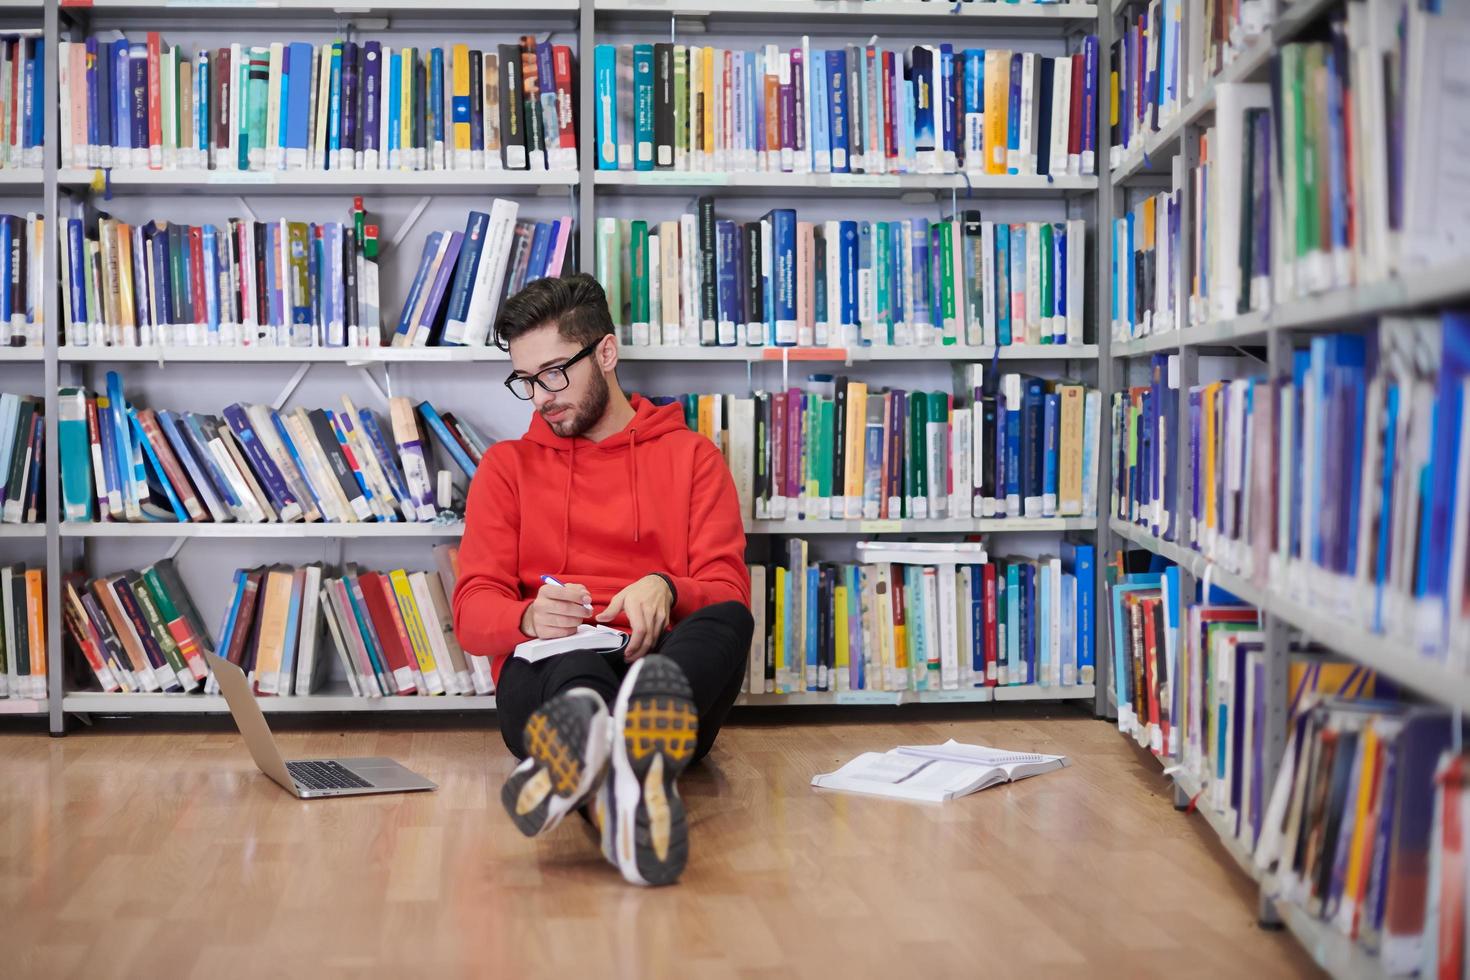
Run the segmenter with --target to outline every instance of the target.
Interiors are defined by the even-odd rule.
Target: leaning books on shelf
[[[1430,866],[1435,770],[1452,743],[1455,723],[1447,711],[1383,702],[1327,699],[1298,714],[1291,722],[1285,756],[1267,803],[1255,855],[1266,898],[1296,906],[1377,958],[1384,976],[1409,975],[1419,968],[1426,938],[1428,885],[1437,873]]]
[[[1291,374],[1274,382],[1247,377],[1191,389],[1187,437],[1196,478],[1195,499],[1184,504],[1188,538],[1196,549],[1225,568],[1269,586],[1288,598],[1364,629],[1403,640],[1405,650],[1441,660],[1451,651],[1460,663],[1470,649],[1470,402],[1470,314],[1455,310],[1436,317],[1384,318],[1375,331],[1319,336],[1293,354]]]
[[[1421,976],[1463,976],[1466,969],[1466,927],[1464,919],[1467,885],[1465,858],[1466,839],[1465,820],[1470,811],[1470,784],[1466,755],[1445,753],[1442,757],[1436,777],[1436,791],[1429,863],[1430,875],[1427,908],[1429,912],[1419,971]]]
[[[347,222],[261,221],[231,218],[223,227],[154,220],[136,226],[102,215],[90,234],[81,218],[67,219],[60,230],[61,295],[67,342],[71,346],[235,346],[376,346],[381,343],[377,225],[370,223],[359,196]]]
[[[632,345],[781,346],[1082,344],[1086,257],[1084,221],[995,223],[973,209],[942,219],[800,221],[794,209],[774,209],[758,220],[739,222],[717,217],[713,197],[700,197],[695,212],[662,221],[598,218],[596,230],[596,271],[624,340]]]
[[[381,41],[279,42],[256,46],[238,43],[190,52],[150,31],[140,38],[111,34],[58,44],[62,165],[77,168],[240,171],[576,170],[573,58],[571,48],[523,36],[518,44],[498,44],[483,52],[462,43],[443,48],[394,47]]]
[[[1172,460],[1178,451],[1178,419],[1177,355],[1159,353],[1150,357],[1150,384],[1131,387],[1112,394],[1111,417],[1111,452],[1113,480],[1111,514],[1119,519],[1148,528],[1151,533],[1168,541],[1176,540],[1177,487]]]
[[[45,500],[42,467],[45,456],[44,402],[41,398],[0,392],[0,522],[11,524],[38,523],[45,520]]]
[[[1140,152],[1147,135],[1158,130],[1179,110],[1183,88],[1181,76],[1182,54],[1181,40],[1183,0],[1151,0],[1147,4],[1134,7],[1125,13],[1122,27],[1112,44],[1110,63],[1113,69],[1110,84],[1111,166],[1116,167],[1130,154]]]
[[[44,343],[44,298],[42,254],[45,230],[45,218],[37,212],[29,212],[24,215],[0,214],[0,347],[41,347]],[[5,124],[0,119],[0,132]],[[0,75],[0,86],[5,83]]]
[[[816,561],[804,539],[789,539],[779,562],[749,565],[756,628],[745,691],[785,694],[804,691],[950,691],[999,686],[1032,685],[1054,687],[1093,683],[1095,670],[1093,546],[1062,541],[1060,555],[995,557],[978,542],[939,556],[924,548],[911,556],[875,550],[876,562],[850,563]]]
[[[45,52],[40,27],[32,30],[6,30],[0,37],[0,169],[38,168],[43,165],[44,126],[45,114],[41,107],[44,103]]]
[[[19,699],[45,699],[47,695],[47,672],[44,577],[42,569],[16,565],[0,565],[0,697]]]
[[[431,445],[468,481],[489,443],[471,424],[424,401],[415,405],[402,395],[389,398],[389,428],[386,433],[373,410],[356,408],[345,394],[340,409],[275,409],[267,405],[233,403],[219,415],[144,409],[127,401],[117,372],[108,372],[106,391],[61,388],[59,429],[64,520],[71,523],[97,520],[260,523],[431,521],[463,497],[449,469],[438,469]]]
[[[436,555],[438,570],[426,572],[399,568],[379,573],[347,565],[340,576],[328,575],[319,564],[294,567],[279,565],[236,570],[221,634],[220,655],[241,668],[260,696],[309,695],[321,691],[330,672],[327,643],[336,655],[353,697],[490,694],[492,689],[488,658],[463,652],[454,634],[450,601],[454,590],[447,555]],[[214,693],[213,678],[205,690]]]
[[[214,644],[171,559],[164,559],[142,569],[94,578],[75,572],[64,575],[62,603],[67,632],[102,692],[188,692],[197,690],[208,675],[204,652],[215,652]]]
[[[1113,243],[1110,274],[1112,303],[1111,308],[1112,340],[1123,341],[1179,329],[1180,322],[1175,300],[1175,288],[1182,273],[1182,196],[1177,187],[1172,191],[1143,197],[1112,223]]]
[[[489,213],[470,211],[463,232],[448,229],[428,234],[390,341],[395,348],[450,345],[481,346],[494,339],[490,333],[500,303],[537,279],[560,276],[568,266],[567,255],[574,223],[570,214],[544,221],[517,220],[518,206],[514,201],[495,199]]]
[[[689,426],[720,445],[733,476],[744,515],[758,519],[838,519],[1049,518],[1095,516],[1096,452],[1100,404],[1098,394],[1080,385],[1008,373],[981,384],[982,365],[969,365],[966,373],[974,380],[967,397],[945,393],[873,388],[844,376],[814,375],[804,388],[742,396],[697,394],[653,398],[654,403],[680,402]]]
[[[744,50],[672,43],[597,45],[594,52],[597,156],[598,170],[865,174],[950,173],[1073,176],[1095,173],[1098,37],[1083,37],[1073,53],[1054,56],[1002,49],[957,48],[948,43],[887,49],[875,42],[822,49],[804,35],[796,45],[771,43]]]

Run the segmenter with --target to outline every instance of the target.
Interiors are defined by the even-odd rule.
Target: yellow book
[[[834,654],[834,666],[839,676],[829,679],[829,688],[846,690],[850,656],[849,641],[848,604],[848,589],[846,585],[838,585],[833,589],[835,647]],[[839,569],[839,574],[846,574]]]
[[[1204,477],[1205,481],[1204,506],[1205,526],[1213,530],[1216,526],[1215,512],[1216,500],[1215,488],[1216,472],[1216,442],[1215,409],[1216,395],[1219,387],[1218,383],[1206,386],[1203,393],[1202,404],[1202,415],[1204,431]]]
[[[412,123],[414,115],[413,84],[415,75],[416,49],[412,47],[406,47],[402,50],[401,65],[400,106],[400,169],[411,170],[416,168],[417,151],[412,140]]]
[[[263,694],[279,694],[282,689],[280,674],[294,574],[290,568],[274,567],[267,574],[260,609],[260,620],[254,674],[257,689]]]
[[[1357,797],[1353,805],[1355,814],[1342,900],[1339,907],[1339,921],[1345,918],[1350,927],[1360,901],[1365,881],[1363,870],[1372,841],[1372,830],[1368,816],[1373,803],[1378,759],[1378,740],[1374,726],[1371,721],[1365,727],[1359,742],[1359,755],[1361,766]]]
[[[129,225],[119,222],[116,226],[117,243],[116,248],[119,269],[120,323],[128,337],[135,336],[135,299],[133,279],[134,259],[132,252],[131,229]]]
[[[713,155],[715,151],[714,126],[714,97],[713,88],[718,82],[714,69],[716,49],[706,46],[702,51],[704,65],[703,72],[705,105],[703,143],[706,152]],[[713,160],[711,156],[711,169],[713,169]]]
[[[1120,98],[1119,89],[1119,75],[1115,69],[1110,75],[1109,84],[1110,88],[1109,95],[1109,126],[1116,126],[1119,121]]]
[[[775,605],[774,646],[773,661],[776,693],[785,693],[785,654],[787,569],[778,565],[775,569],[776,582],[775,589]]]
[[[707,394],[698,395],[697,410],[697,425],[699,433],[712,441],[716,441],[716,434],[714,430],[714,396]]]
[[[863,473],[865,458],[864,448],[867,412],[867,383],[849,381],[847,389],[846,414],[844,487],[841,492],[846,498],[846,517],[859,519],[862,515],[862,503],[864,498]]]
[[[1009,92],[1009,67],[1011,52],[1004,50],[987,49],[985,53],[984,76],[984,145],[987,150],[985,161],[985,172],[992,174],[1005,174],[1007,169],[1007,119]]]
[[[42,570],[38,568],[27,568],[24,575],[25,584],[30,667],[36,698],[46,697],[45,678],[47,674],[44,599]]]
[[[401,616],[418,664],[430,695],[444,694],[445,686],[438,670],[429,638],[417,605],[407,573],[402,568],[389,571],[389,577]]]
[[[470,55],[468,45],[463,43],[452,46],[452,77],[453,93],[451,118],[453,133],[454,165],[458,170],[470,167],[471,132],[470,115]]]
[[[1152,250],[1155,245],[1155,197],[1149,196],[1142,203],[1143,226],[1141,246],[1143,250]]]
[[[907,611],[913,605],[908,600],[909,583],[904,573],[904,566],[893,566],[891,574],[894,585],[893,598],[894,607],[893,628],[894,667],[896,671],[907,672],[910,665]]]

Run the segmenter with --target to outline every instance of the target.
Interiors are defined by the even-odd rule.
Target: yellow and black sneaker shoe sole
[[[502,802],[517,827],[527,836],[534,836],[555,825],[571,808],[572,798],[586,796],[584,781],[590,760],[586,758],[597,707],[587,698],[565,693],[549,701],[530,716],[523,731],[523,740],[528,756],[507,780],[502,789]],[[561,806],[552,806],[559,799]]]
[[[648,885],[664,885],[676,881],[688,861],[688,832],[684,806],[677,790],[676,779],[695,757],[699,719],[686,676],[672,661],[654,655],[643,666],[629,695],[623,722],[621,751],[638,784],[638,801],[630,827],[617,827],[615,833],[632,835],[633,853],[638,876]]]

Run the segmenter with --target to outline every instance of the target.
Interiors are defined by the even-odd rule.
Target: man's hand
[[[543,639],[556,638],[572,635],[590,612],[591,597],[589,591],[582,585],[570,583],[561,586],[548,583],[541,586],[534,601],[525,609],[520,626],[521,632],[531,638]]]
[[[595,618],[602,623],[610,621],[621,611],[626,615],[631,628],[629,643],[624,650],[625,662],[632,663],[647,653],[662,634],[669,622],[672,597],[669,585],[657,575],[648,575],[624,588],[614,596],[605,610]]]

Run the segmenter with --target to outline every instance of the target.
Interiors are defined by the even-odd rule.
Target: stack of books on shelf
[[[1149,384],[1131,387],[1112,394],[1110,434],[1113,481],[1110,514],[1120,520],[1148,528],[1151,533],[1166,540],[1176,540],[1177,484],[1174,459],[1178,446],[1178,397],[1176,355],[1158,353],[1151,356]]]
[[[745,50],[670,43],[597,45],[595,55],[597,166],[598,170],[865,174],[950,173],[1074,176],[1095,174],[1098,38],[1088,35],[1075,54],[1054,57],[1002,49],[957,48],[949,43],[889,49],[875,43],[822,49],[803,36],[798,45],[768,44]]]
[[[298,408],[278,411],[267,405],[233,403],[218,416],[192,412],[155,411],[128,403],[116,372],[108,372],[106,390],[94,394],[82,388],[62,388],[59,394],[63,516],[68,523],[98,520],[246,523],[433,521],[462,497],[448,469],[437,469],[426,432],[467,482],[490,443],[466,421],[400,396],[389,399],[391,443],[371,409],[358,410],[344,394],[341,410]]]
[[[70,573],[63,577],[63,603],[67,634],[81,653],[87,667],[103,691],[184,692],[197,691],[208,675],[204,652],[214,652],[213,642],[171,559],[165,559],[144,568],[88,580],[82,573]]]
[[[568,248],[574,228],[570,214],[551,221],[517,220],[518,204],[497,198],[489,213],[470,211],[463,232],[448,230],[431,232],[425,240],[416,271],[391,338],[391,346],[485,346],[500,303],[536,279],[560,276],[568,266]]]
[[[1181,192],[1177,189],[1145,196],[1114,221],[1110,276],[1112,301],[1111,312],[1111,335],[1113,340],[1124,341],[1178,329],[1181,323],[1174,292],[1183,272],[1181,233],[1183,202]]]
[[[69,346],[374,346],[381,341],[377,225],[369,220],[361,198],[356,198],[347,222],[269,221],[230,219],[224,227],[154,220],[136,226],[102,215],[89,238],[82,218],[66,220],[61,240],[62,308]]]
[[[795,209],[774,209],[757,221],[739,222],[716,217],[714,198],[702,197],[695,212],[664,221],[597,219],[595,268],[625,342],[635,346],[753,346],[1080,345],[1083,341],[1086,224],[1082,221],[997,223],[969,210],[937,222],[921,218],[892,221],[799,220]]]
[[[1319,336],[1294,354],[1291,376],[1272,383],[1250,377],[1192,389],[1188,437],[1196,480],[1195,499],[1184,503],[1189,539],[1197,550],[1230,571],[1255,579],[1291,599],[1362,628],[1404,641],[1404,648],[1440,661],[1452,655],[1459,664],[1470,650],[1470,505],[1470,315],[1449,311],[1440,317],[1387,318],[1371,333]]]
[[[41,700],[47,698],[47,667],[45,619],[45,598],[43,569],[17,565],[0,565],[0,698]]]
[[[953,691],[1001,686],[1037,685],[1051,688],[1093,683],[1095,669],[1093,547],[1062,541],[1060,556],[992,558],[982,543],[859,543],[859,564],[812,561],[806,540],[785,541],[783,561],[750,566],[756,630],[746,691],[757,693],[791,693],[805,691]]]
[[[45,219],[36,211],[24,215],[0,214],[0,348],[17,347],[41,348],[44,344],[45,324],[42,252],[45,232]]]
[[[0,34],[0,169],[38,168],[43,165],[44,126],[44,78],[45,54],[41,29],[9,31]]]
[[[741,396],[699,394],[679,396],[690,427],[714,440],[726,456],[745,515],[759,519],[898,519],[1095,517],[1096,457],[1100,402],[1098,394],[1081,385],[1007,373],[985,385],[981,365],[966,368],[972,386],[958,398],[948,393],[873,388],[844,376],[814,375],[806,387]],[[657,404],[677,400],[658,396]]]
[[[1435,801],[1435,772],[1455,741],[1455,721],[1446,710],[1386,702],[1326,699],[1297,714],[1292,720],[1285,756],[1266,805],[1255,859],[1267,898],[1294,907],[1369,954],[1375,954],[1383,976],[1407,976],[1419,969],[1430,950],[1430,884],[1451,877],[1463,889],[1463,867],[1451,862],[1431,865],[1431,838]],[[1456,910],[1455,931],[1463,930],[1463,905]],[[1452,976],[1429,969],[1420,975]]]
[[[45,456],[44,402],[41,398],[0,392],[0,522],[8,524],[34,524],[45,521],[45,482],[42,469]]]
[[[1277,9],[1284,10],[1292,5],[1282,0],[1280,4],[1212,2],[1202,11],[1199,4],[1191,3],[1190,12],[1191,35],[1182,42],[1185,46],[1185,69],[1188,74],[1188,94],[1194,95],[1203,91],[1209,80],[1223,71],[1269,32],[1271,18]]]
[[[1148,136],[1162,128],[1180,108],[1183,89],[1181,74],[1182,54],[1181,40],[1183,0],[1150,0],[1125,11],[1121,28],[1111,48],[1111,166],[1118,167],[1128,156],[1140,153]]]
[[[113,34],[58,44],[62,165],[79,168],[261,172],[304,171],[540,170],[576,171],[575,79],[571,48],[528,37],[483,52],[464,44],[433,48],[395,47],[380,41],[278,42],[256,46],[238,43],[192,54],[150,30],[142,39]]]
[[[220,641],[221,656],[242,668],[258,695],[309,695],[321,691],[330,670],[322,635],[324,625],[353,697],[490,694],[493,690],[488,657],[464,653],[454,635],[451,605],[458,548],[442,545],[435,548],[436,571],[394,570],[380,573],[346,566],[339,577],[328,576],[320,565],[263,567],[237,570]]]

